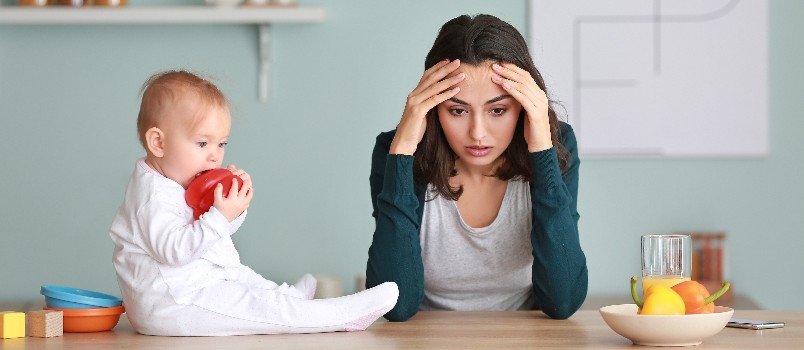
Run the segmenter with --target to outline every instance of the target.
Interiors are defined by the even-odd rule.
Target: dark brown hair
[[[480,15],[474,16],[462,15],[447,22],[442,26],[436,39],[425,60],[425,70],[446,59],[452,60],[459,59],[462,64],[479,65],[485,62],[504,62],[511,63],[529,72],[539,87],[547,93],[543,79],[533,62],[523,37],[513,26],[491,15]],[[437,107],[428,112],[426,129],[422,140],[416,148],[414,163],[414,179],[418,186],[433,184],[436,194],[452,200],[458,200],[464,188],[452,188],[449,184],[449,178],[456,175],[455,166],[456,154],[448,144],[437,115]],[[528,146],[524,137],[524,120],[525,112],[524,107],[520,112],[511,143],[502,155],[504,161],[493,175],[503,180],[508,180],[518,176],[528,179],[532,178],[533,172],[529,163]],[[548,112],[552,142],[557,151],[561,170],[565,171],[569,163],[565,148],[560,142],[560,126],[551,102]]]

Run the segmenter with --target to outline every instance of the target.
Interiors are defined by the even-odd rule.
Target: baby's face
[[[195,177],[206,170],[220,167],[223,161],[225,148],[230,132],[231,119],[228,109],[224,106],[211,106],[197,112],[197,118],[190,113],[186,113],[165,125],[164,154],[162,161],[162,169],[165,176],[177,182],[186,189]]]

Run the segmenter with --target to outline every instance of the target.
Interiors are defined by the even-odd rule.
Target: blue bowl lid
[[[67,301],[94,306],[105,307],[112,307],[122,305],[122,300],[114,296],[102,293],[86,290],[68,287],[47,285],[41,285],[40,294],[44,295],[44,296]]]

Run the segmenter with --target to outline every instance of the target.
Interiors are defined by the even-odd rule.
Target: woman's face
[[[512,140],[521,108],[521,104],[505,91],[502,87],[491,80],[494,73],[490,61],[477,65],[462,64],[453,74],[466,73],[466,78],[457,85],[461,89],[457,95],[437,106],[439,120],[449,145],[458,157],[455,166],[474,168],[487,172],[491,171],[502,154],[508,147]]]

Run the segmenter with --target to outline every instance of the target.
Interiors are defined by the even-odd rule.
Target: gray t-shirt
[[[530,236],[532,221],[530,192],[528,182],[514,179],[508,182],[502,205],[496,218],[488,227],[472,228],[464,222],[454,201],[438,196],[433,200],[425,202],[423,219],[420,236],[424,269],[424,298],[420,310],[507,310],[528,309],[532,307],[532,266],[533,260]],[[433,187],[428,187],[428,198],[434,197]]]

